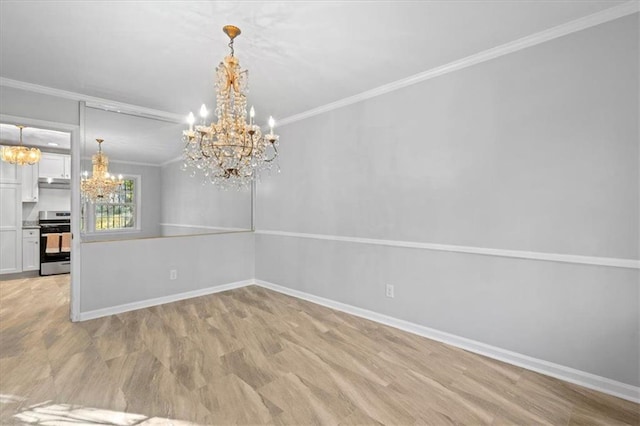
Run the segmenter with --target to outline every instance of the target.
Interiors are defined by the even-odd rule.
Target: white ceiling
[[[227,40],[220,28],[227,23],[239,26],[244,33],[236,40],[236,53],[242,65],[250,70],[250,103],[255,104],[261,123],[270,114],[282,118],[388,83],[622,3],[618,1],[451,1],[288,2],[152,1],[5,1],[0,2],[0,75],[4,77],[185,115],[203,102],[213,104],[213,69],[227,52]]]

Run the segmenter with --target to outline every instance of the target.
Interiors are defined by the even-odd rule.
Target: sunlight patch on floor
[[[21,402],[25,400],[26,400],[26,398],[14,395],[0,394],[0,404],[9,404]]]
[[[190,422],[156,417],[150,418],[144,415],[129,413],[65,404],[55,404],[48,401],[43,403],[32,406],[13,416],[17,419],[28,424],[55,426],[102,425],[131,426],[167,425],[176,426],[199,426]],[[8,397],[18,398],[10,395]],[[2,397],[7,397],[7,395],[2,395]]]

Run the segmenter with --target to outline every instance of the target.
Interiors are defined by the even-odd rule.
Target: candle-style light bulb
[[[253,125],[255,114],[255,110],[253,106],[251,106],[249,116],[250,114],[250,125]]]
[[[121,174],[118,175],[118,180],[122,181],[123,179],[123,175]]]
[[[201,108],[200,109],[200,115],[204,120],[208,114],[208,112],[205,104],[202,104]]]
[[[191,112],[190,112],[187,118],[187,122],[189,125],[189,131],[192,131],[193,129],[193,125],[195,122],[195,117],[193,113]]]
[[[275,121],[272,116],[269,117],[269,121],[268,123],[270,127],[270,134],[273,134],[274,124],[275,126]]]

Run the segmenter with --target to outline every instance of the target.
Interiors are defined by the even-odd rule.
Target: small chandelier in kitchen
[[[98,152],[92,156],[92,176],[88,178],[88,173],[86,170],[83,174],[81,184],[81,190],[84,198],[92,203],[103,201],[108,201],[109,196],[114,193],[117,188],[123,183],[122,175],[116,177],[108,172],[108,165],[109,161],[107,156],[102,151],[102,147],[103,139],[96,139],[98,146]]]
[[[194,176],[199,169],[210,182],[224,188],[232,187],[239,188],[248,187],[254,178],[259,177],[259,173],[271,169],[278,154],[277,148],[279,137],[273,133],[274,121],[271,116],[269,122],[270,130],[268,134],[263,135],[259,126],[254,123],[255,109],[251,107],[247,124],[247,111],[248,71],[241,69],[238,59],[234,56],[233,41],[241,32],[239,28],[228,25],[222,28],[229,38],[230,55],[226,56],[216,69],[216,110],[217,122],[205,123],[209,112],[204,104],[200,110],[201,124],[194,127],[195,118],[192,112],[188,117],[189,129],[183,132],[184,154],[184,170],[191,169]]]
[[[32,165],[39,162],[41,158],[41,151],[37,148],[28,148],[23,145],[23,129],[26,127],[21,125],[16,125],[19,129],[20,137],[18,146],[6,146],[2,148],[1,157],[3,161],[13,164],[16,164],[21,166],[26,165]]]

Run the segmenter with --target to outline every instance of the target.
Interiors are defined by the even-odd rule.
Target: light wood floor
[[[201,424],[464,424],[594,424],[611,425],[639,423],[638,405],[576,386],[404,332],[257,287],[250,287],[76,324],[68,322],[68,275],[0,282],[0,424],[37,422],[47,424],[44,418],[74,418],[73,424],[138,424],[153,417],[158,425],[171,418]],[[141,414],[127,420],[113,411]],[[109,422],[95,409],[110,410]]]

